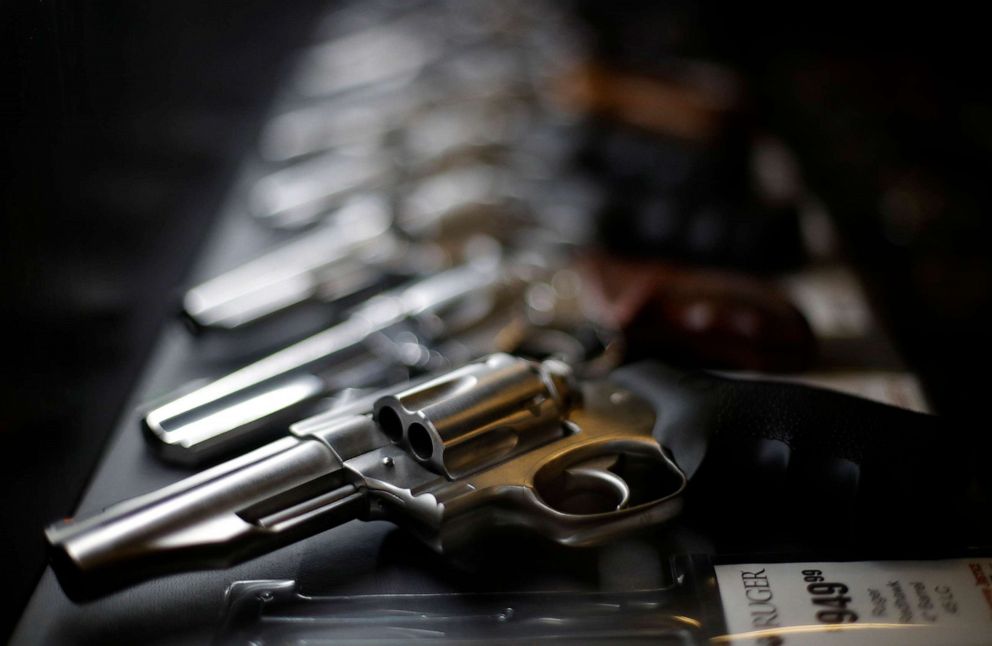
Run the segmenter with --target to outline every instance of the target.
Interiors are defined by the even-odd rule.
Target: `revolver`
[[[577,360],[597,350],[600,339],[607,338],[585,323],[560,321],[566,332],[542,321],[541,330],[528,321],[524,295],[542,286],[554,292],[551,283],[560,272],[544,266],[547,260],[518,257],[505,261],[494,254],[405,283],[379,294],[352,309],[342,321],[226,375],[195,388],[153,404],[144,412],[143,427],[147,438],[165,460],[187,464],[201,463],[254,443],[273,430],[327,408],[328,399],[346,388],[369,388],[394,383],[401,376],[422,374],[458,365],[486,353],[529,348],[539,355],[559,354]],[[554,309],[557,305],[542,302],[556,296],[546,296],[539,305]],[[551,317],[570,318],[563,314],[541,312]],[[547,276],[549,283],[536,279]]]
[[[597,545],[633,531],[670,522],[687,506],[699,517],[718,515],[755,490],[748,483],[756,479],[782,503],[780,523],[789,523],[787,499],[823,513],[819,496],[826,484],[833,529],[846,506],[883,524],[902,518],[916,524],[922,504],[932,518],[951,505],[953,471],[960,462],[944,462],[946,450],[931,444],[939,419],[842,394],[797,385],[733,380],[704,373],[680,373],[653,362],[623,367],[603,379],[579,380],[568,364],[554,358],[538,362],[500,352],[416,384],[387,389],[345,407],[294,424],[286,437],[156,492],[112,506],[94,517],[63,521],[46,530],[54,569],[66,593],[75,600],[91,599],[151,578],[182,571],[229,566],[354,519],[393,521],[442,554],[497,532],[530,531],[567,546]],[[901,487],[907,498],[891,501],[891,487]]]
[[[353,196],[318,225],[293,240],[189,289],[183,300],[183,314],[196,330],[236,331],[309,301],[339,304],[356,296],[377,292],[401,280],[429,274],[480,255],[499,243],[510,243],[513,236],[521,235],[532,224],[524,208],[501,195],[500,176],[492,167],[477,165],[443,173],[419,184],[398,204],[396,215],[384,195]]]

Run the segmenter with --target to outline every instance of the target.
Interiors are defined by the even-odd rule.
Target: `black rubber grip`
[[[960,509],[968,487],[967,448],[943,419],[832,391],[795,384],[732,379],[701,372],[684,373],[647,361],[615,371],[613,378],[654,403],[658,416],[654,434],[690,477],[690,496],[698,513],[716,509],[737,518],[763,509],[778,522],[809,524],[828,519],[836,527],[840,521],[855,521],[859,528],[913,527],[919,529],[945,522]]]

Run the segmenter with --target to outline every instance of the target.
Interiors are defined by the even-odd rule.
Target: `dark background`
[[[49,521],[71,513],[163,322],[174,313],[183,278],[292,55],[323,2],[168,3],[140,6],[116,0],[102,3],[6,2],[0,9],[2,76],[0,131],[7,169],[2,176],[3,233],[0,242],[6,346],[0,401],[0,542],[8,601],[0,615],[0,637],[8,634],[45,563],[41,530]],[[761,118],[797,150],[808,181],[830,207],[881,316],[940,413],[972,429],[981,441],[992,277],[988,174],[992,141],[992,102],[979,19],[946,8],[872,12],[835,5],[804,7],[802,12],[720,11],[704,3],[632,3],[626,6],[578,3],[575,10],[596,30],[598,51],[635,64],[673,53],[723,60],[745,73]]]
[[[237,162],[248,146],[290,53],[318,9],[315,2],[153,3],[42,1],[6,4],[0,15],[4,101],[0,125],[7,170],[3,177],[2,288],[7,337],[0,402],[0,471],[2,478],[0,535],[7,602],[0,611],[0,640],[9,633],[44,566],[43,526],[72,512],[163,321],[175,314],[183,276],[213,220]]]

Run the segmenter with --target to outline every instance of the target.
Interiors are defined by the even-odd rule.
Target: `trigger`
[[[626,508],[630,502],[631,494],[628,484],[618,475],[609,470],[616,465],[618,460],[617,456],[604,456],[567,468],[564,472],[567,480],[566,489],[596,491],[606,494],[606,498],[616,503],[615,510],[621,510]]]

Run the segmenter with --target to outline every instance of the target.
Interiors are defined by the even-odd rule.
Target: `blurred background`
[[[989,167],[992,146],[992,88],[988,85],[981,21],[946,6],[877,11],[824,3],[785,10],[749,6],[729,9],[706,2],[574,2],[558,7],[572,31],[560,32],[563,21],[547,23],[558,54],[525,62],[548,72],[534,75],[577,119],[579,136],[562,168],[600,186],[601,198],[588,217],[597,247],[632,261],[670,261],[764,277],[803,265],[830,234],[802,224],[797,195],[832,222],[839,252],[861,276],[875,316],[910,371],[918,376],[933,410],[971,428],[982,443],[992,275]],[[258,145],[259,133],[302,49],[320,24],[333,32],[335,3],[258,1],[233,3],[14,2],[0,6],[3,96],[0,130],[7,171],[3,173],[0,265],[7,338],[0,402],[1,543],[8,600],[0,617],[0,636],[10,631],[45,564],[41,527],[72,512],[163,326],[174,320],[189,273],[243,162]],[[754,164],[769,155],[777,172],[756,193]],[[427,1],[404,11],[432,11]]]

